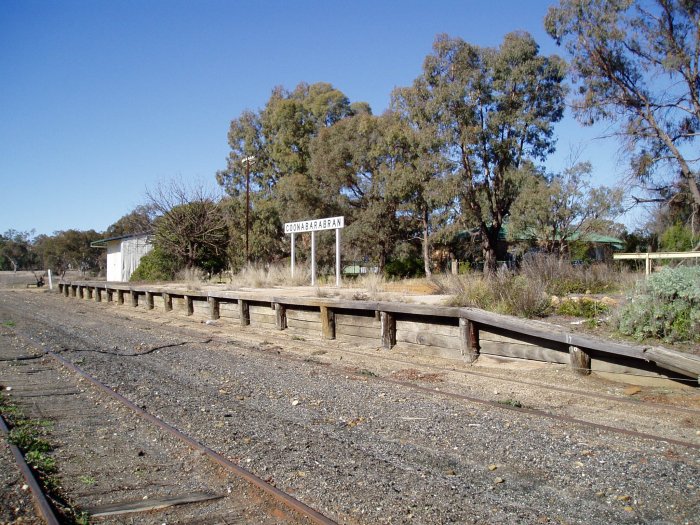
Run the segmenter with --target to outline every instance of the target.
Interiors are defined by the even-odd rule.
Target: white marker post
[[[48,269],[47,274],[48,275],[49,287],[50,290],[53,290],[52,276],[51,269]]]
[[[291,234],[291,275],[294,276],[295,256],[295,233],[300,233],[311,232],[311,263],[312,285],[316,285],[316,239],[315,232],[319,231],[336,229],[336,286],[340,287],[340,229],[344,228],[344,216],[336,217],[307,220],[284,224],[284,228],[285,234]]]

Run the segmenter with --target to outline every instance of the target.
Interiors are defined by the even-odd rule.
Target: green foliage
[[[56,232],[51,236],[41,235],[37,237],[34,244],[35,250],[41,261],[43,268],[51,268],[60,274],[67,270],[77,270],[95,273],[105,266],[106,260],[106,251],[89,246],[92,242],[104,236],[93,230],[82,231],[71,229],[69,230]]]
[[[179,264],[174,258],[157,246],[141,258],[139,265],[130,277],[130,281],[134,282],[139,281],[170,281],[174,279],[176,273],[179,269]]]
[[[559,315],[564,315],[574,317],[579,317],[589,319],[594,319],[609,312],[609,307],[605,304],[598,301],[587,298],[581,298],[576,300],[572,299],[564,300],[557,306],[556,310]]]
[[[662,251],[677,251],[679,252],[692,250],[699,239],[693,237],[691,230],[681,224],[676,223],[665,230],[660,238],[660,247]]]
[[[678,179],[688,186],[696,204],[700,204],[697,173],[696,147],[700,117],[700,84],[697,80],[698,32],[700,13],[697,1],[677,0],[659,0],[644,2],[625,0],[560,0],[559,5],[550,8],[545,21],[546,30],[559,44],[563,44],[572,56],[571,65],[580,97],[573,101],[574,112],[582,123],[589,125],[599,121],[610,121],[625,141],[625,148],[630,154],[630,165],[636,175],[653,186],[654,178],[670,173],[678,174]],[[662,178],[659,188],[669,187]]]
[[[162,184],[148,191],[151,209],[159,216],[154,220],[155,240],[154,244],[164,252],[169,254],[188,270],[199,268],[212,272],[216,272],[227,266],[226,254],[229,238],[229,227],[225,208],[211,192],[200,186],[189,187],[180,181],[172,181],[168,184]]]
[[[108,227],[105,233],[108,237],[114,237],[142,233],[150,233],[153,227],[153,211],[151,207],[147,205],[139,205],[130,212],[122,217],[113,224]]]
[[[619,312],[617,322],[619,331],[623,334],[642,340],[647,338],[663,340],[669,342],[681,341],[692,342],[700,342],[700,266],[690,267],[668,268],[649,277],[646,282],[639,285],[635,294]]]
[[[416,88],[423,87],[427,106],[440,116],[439,129],[444,136],[445,150],[455,169],[463,213],[468,213],[479,228],[486,268],[495,270],[497,257],[497,238],[504,221],[525,180],[535,172],[534,162],[542,160],[554,150],[553,124],[562,118],[566,88],[564,84],[565,63],[556,56],[546,57],[539,55],[539,47],[530,34],[518,32],[507,34],[498,48],[481,48],[445,35],[438,36],[433,47],[433,53],[425,58],[423,75],[413,83]]]
[[[53,457],[49,456],[42,452],[35,450],[31,450],[25,454],[25,458],[28,464],[36,470],[41,472],[44,474],[49,474],[54,473],[57,471],[55,459]]]
[[[35,231],[25,232],[21,232],[11,229],[0,235],[0,270],[11,270],[15,271],[22,270],[29,270],[34,269],[38,261],[36,254],[33,249],[31,238]]]
[[[388,262],[384,268],[384,273],[387,277],[392,278],[398,277],[403,278],[418,277],[424,274],[424,269],[423,260],[415,257],[413,258],[396,259]]]
[[[30,420],[20,419],[10,431],[9,438],[11,443],[15,444],[19,448],[25,452],[32,451],[44,453],[51,450],[51,446],[48,441],[41,437],[40,433],[37,428]]]

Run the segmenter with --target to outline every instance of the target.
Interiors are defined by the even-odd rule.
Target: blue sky
[[[542,21],[551,2],[538,0],[456,1],[336,1],[104,0],[1,0],[0,13],[0,233],[10,228],[47,233],[71,228],[103,230],[143,201],[146,188],[177,177],[215,185],[214,172],[224,167],[228,149],[226,138],[229,122],[246,109],[261,109],[276,84],[290,89],[302,82],[331,82],[353,101],[368,101],[377,115],[386,109],[393,87],[409,85],[417,75],[437,33],[445,33],[482,46],[497,46],[508,31],[527,30],[537,39],[544,54],[561,53],[544,31]],[[612,185],[623,177],[626,166],[618,160],[616,141],[596,139],[604,130],[580,128],[570,117],[557,126],[558,150],[546,164],[551,172],[561,169],[571,148],[583,147],[582,160],[590,160],[594,167],[594,183]],[[630,228],[639,225],[627,218]]]

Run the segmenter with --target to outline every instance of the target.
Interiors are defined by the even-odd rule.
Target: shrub
[[[580,317],[588,319],[593,319],[605,313],[609,312],[609,308],[606,304],[587,298],[582,298],[578,300],[566,300],[561,302],[557,308],[557,314],[575,317]]]
[[[157,246],[147,254],[141,258],[139,265],[131,276],[130,281],[169,281],[173,280],[178,269],[178,263],[173,257]]]
[[[700,342],[700,267],[690,267],[668,268],[651,276],[646,282],[639,285],[633,297],[619,312],[617,318],[617,327],[622,334],[631,336],[639,340],[650,338],[658,338],[668,342]]]
[[[423,259],[410,257],[412,258],[395,259],[387,263],[384,268],[384,272],[387,277],[393,278],[397,277],[401,278],[412,277],[417,277],[425,274]]]
[[[454,306],[469,306],[511,315],[530,318],[546,316],[551,308],[551,304],[542,281],[533,281],[521,275],[515,275],[507,271],[502,271],[490,276],[452,276],[439,284],[442,290],[448,289],[455,294],[450,304]]]

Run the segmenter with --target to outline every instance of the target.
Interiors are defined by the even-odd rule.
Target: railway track
[[[100,454],[103,465],[96,469],[96,463],[84,464],[84,473],[64,472],[63,479],[77,479],[83,486],[73,484],[65,500],[44,492],[44,488],[32,474],[21,454],[16,455],[20,470],[25,475],[37,502],[40,514],[47,524],[78,522],[88,516],[94,522],[123,522],[124,517],[140,513],[139,523],[232,523],[309,523],[329,525],[335,522],[238,465],[223,455],[206,446],[128,400],[74,364],[20,332],[19,337],[31,353],[12,354],[5,346],[0,356],[7,364],[0,373],[0,382],[8,398],[31,420],[61,428],[61,432],[93,432],[106,442],[100,448],[109,450],[110,461]],[[142,430],[133,420],[127,439],[121,434],[125,429],[109,425],[109,416],[105,417],[105,410],[119,410],[126,407],[154,428]],[[99,487],[113,472],[115,459],[121,464],[118,472],[123,475],[130,469],[136,476],[124,476],[116,488],[112,483],[105,495]],[[56,396],[65,399],[58,410],[41,401]],[[59,457],[66,451],[71,454],[70,443],[64,442],[59,447]],[[198,514],[206,514],[205,520],[197,518]],[[168,443],[162,451],[158,445]],[[197,453],[192,455],[183,445]],[[187,463],[185,472],[180,462]],[[71,372],[67,375],[60,367]]]
[[[54,349],[56,356],[77,364],[137,405],[185,430],[199,442],[240,464],[250,461],[253,473],[308,500],[317,502],[340,522],[376,523],[400,516],[395,509],[385,515],[381,501],[391,502],[391,487],[430,483],[419,495],[418,523],[456,521],[442,512],[456,512],[457,522],[467,522],[470,515],[480,523],[536,523],[550,495],[538,491],[540,486],[557,491],[556,501],[565,508],[581,508],[579,519],[564,519],[573,523],[645,522],[644,516],[605,514],[615,510],[613,496],[593,496],[610,500],[602,507],[588,500],[575,478],[582,472],[565,474],[567,458],[581,449],[584,457],[573,457],[574,469],[587,467],[592,457],[599,465],[585,484],[592,488],[604,483],[624,485],[636,477],[627,471],[630,461],[665,469],[664,462],[679,461],[686,466],[684,477],[690,484],[700,479],[695,428],[665,429],[664,422],[697,416],[693,408],[635,401],[597,392],[588,392],[573,386],[549,388],[534,381],[520,380],[514,383],[532,390],[532,400],[550,391],[575,400],[576,417],[569,416],[567,402],[548,410],[544,401],[519,407],[494,398],[493,380],[507,396],[508,378],[470,368],[463,371],[423,363],[335,342],[301,341],[292,334],[247,330],[222,331],[223,326],[205,326],[179,317],[86,302],[59,314],[40,315],[30,301],[16,313],[23,320],[17,330],[30,329],[32,344]],[[500,505],[507,514],[492,516],[490,466],[516,490],[513,502]],[[633,420],[596,421],[597,413],[610,411],[599,403],[614,404],[621,418],[627,409],[642,410],[644,419],[659,417],[663,425],[653,421],[641,429]],[[639,500],[655,506],[652,515],[672,499],[666,473],[656,495],[640,487]],[[102,314],[114,320],[114,329],[123,335],[117,346],[104,340],[97,330]],[[351,506],[313,492],[314,485],[359,504],[377,500],[377,509],[362,509],[359,515]],[[398,366],[417,367],[423,372],[414,379],[401,381]],[[541,443],[522,448],[518,442],[533,430]],[[247,370],[248,362],[264,364],[271,377]],[[353,389],[375,402],[359,409]],[[290,382],[294,376],[314,379],[298,389]],[[284,462],[293,468],[294,480],[274,464]],[[327,396],[327,384],[336,384],[340,395]],[[502,453],[484,449],[472,448],[479,441]],[[435,382],[421,380],[426,375],[442,376]],[[576,493],[570,507],[564,493]],[[594,493],[613,494],[608,486]],[[513,464],[513,448],[522,466]],[[677,515],[685,503],[674,502]],[[470,513],[460,515],[467,500]],[[562,487],[552,487],[552,474]],[[362,488],[365,483],[374,488],[368,493]],[[482,389],[481,378],[492,381]],[[95,316],[82,316],[95,307]],[[171,322],[167,327],[157,326],[159,321]],[[437,511],[428,510],[433,498]],[[324,462],[324,454],[337,455]],[[177,394],[165,398],[161,391]],[[619,450],[625,460],[614,458]],[[616,479],[618,470],[626,479]]]
[[[624,427],[624,418],[619,421],[622,425],[606,425],[595,421],[596,413],[587,416],[583,413],[578,413],[576,417],[566,413],[558,413],[547,407],[536,407],[513,400],[494,399],[487,395],[466,395],[460,391],[460,385],[448,381],[443,384],[427,387],[420,384],[421,373],[417,377],[417,381],[404,381],[395,379],[391,373],[381,375],[372,373],[366,368],[343,371],[357,374],[369,381],[398,384],[426,395],[451,398],[467,402],[483,404],[502,410],[524,413],[530,416],[550,419],[597,429],[602,431],[633,436],[654,441],[665,442],[694,449],[700,449],[700,439],[693,441],[693,432],[700,427],[700,409],[646,401],[642,401],[619,395],[615,396],[593,391],[523,380],[512,377],[503,377],[485,372],[465,369],[460,369],[421,363],[420,367],[423,371],[462,376],[482,377],[497,381],[504,385],[517,384],[543,391],[561,393],[575,400],[582,398],[607,401],[608,405],[605,409],[610,410],[610,404],[622,406],[621,413],[625,412],[624,407],[631,405],[649,411],[648,418],[650,429],[658,428],[658,420],[669,413],[683,413],[696,417],[687,421],[689,439],[678,439],[678,435],[665,435],[650,431],[635,430]],[[325,342],[304,340],[306,349],[300,356],[287,352],[279,355],[279,359],[307,360],[310,348],[325,349],[322,351],[341,356],[352,355],[393,365],[399,364],[411,367],[416,366],[416,362],[391,355],[342,347],[335,347]],[[263,354],[269,354],[269,350],[259,344],[252,344],[248,341],[234,340],[236,347]],[[169,327],[170,331],[177,333],[190,340],[196,339],[191,328]],[[211,335],[207,331],[206,342],[214,341],[224,345],[232,342],[230,338]],[[258,337],[259,342],[266,342],[266,337]],[[256,338],[249,331],[246,336]],[[41,319],[36,317],[35,322],[42,323]]]

